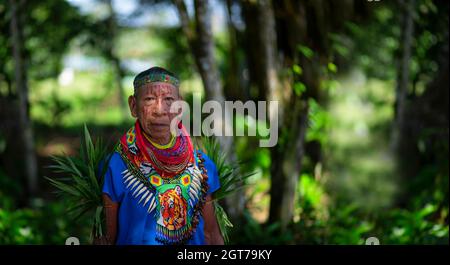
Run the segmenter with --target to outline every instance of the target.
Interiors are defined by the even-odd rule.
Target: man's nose
[[[156,103],[155,109],[154,113],[157,115],[164,115],[166,112],[165,108],[163,104],[162,99],[158,99]]]

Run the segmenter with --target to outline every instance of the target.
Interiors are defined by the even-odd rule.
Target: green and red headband
[[[179,80],[174,74],[167,70],[163,68],[159,67],[153,67],[151,68],[146,70],[138,74],[135,78],[133,82],[134,90],[135,90],[144,85],[149,83],[162,82],[171,84],[176,87],[179,87]]]

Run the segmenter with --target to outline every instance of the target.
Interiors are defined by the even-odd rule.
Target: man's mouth
[[[152,123],[149,125],[153,126],[151,127],[162,128],[170,126],[164,123]]]

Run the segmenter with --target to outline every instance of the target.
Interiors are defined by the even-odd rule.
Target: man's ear
[[[183,101],[184,100],[181,94],[179,94],[178,99],[179,101]],[[182,113],[182,109],[181,108],[179,109],[177,114],[181,114]]]
[[[134,118],[137,118],[137,104],[136,97],[134,95],[130,95],[128,99],[128,102],[131,114]]]

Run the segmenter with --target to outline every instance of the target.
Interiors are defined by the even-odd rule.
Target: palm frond
[[[215,164],[218,172],[220,184],[220,188],[214,192],[213,197],[215,209],[215,212],[222,235],[225,242],[228,243],[229,239],[228,233],[229,229],[233,227],[232,223],[229,219],[224,209],[220,205],[218,201],[241,189],[246,187],[245,180],[254,175],[256,172],[250,172],[246,173],[242,172],[241,167],[242,161],[227,161],[227,154],[220,150],[220,146],[216,139],[212,137],[202,137],[201,140],[202,149]],[[201,147],[197,142],[197,148]]]
[[[229,219],[225,211],[220,205],[218,202],[219,201],[214,201],[215,212],[218,222],[219,227],[221,231],[222,236],[224,240],[224,242],[228,243],[229,242],[228,229],[233,227],[233,225]]]
[[[49,166],[56,172],[65,174],[59,178],[46,178],[56,189],[57,192],[68,200],[71,206],[68,208],[68,212],[73,215],[75,220],[87,214],[92,214],[93,222],[91,237],[98,237],[104,234],[103,217],[102,192],[103,179],[107,168],[109,158],[108,154],[110,150],[108,145],[103,144],[101,138],[96,139],[94,144],[89,131],[86,125],[84,125],[83,135],[80,146],[80,151],[77,156],[71,157],[66,155],[58,156],[52,156],[53,165]]]

